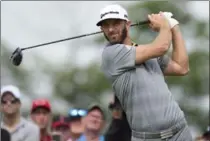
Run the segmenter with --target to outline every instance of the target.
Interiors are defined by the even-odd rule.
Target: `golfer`
[[[102,55],[102,69],[106,77],[111,81],[114,91],[120,102],[125,113],[132,131],[132,141],[160,141],[164,140],[171,141],[192,141],[192,137],[189,130],[184,114],[177,103],[174,99],[164,79],[164,75],[186,75],[189,70],[188,55],[185,46],[184,40],[181,33],[178,22],[176,19],[169,18],[162,13],[148,15],[151,29],[159,33],[155,39],[150,43],[142,45],[138,45],[132,42],[129,32],[131,21],[129,21],[127,11],[119,5],[113,5],[107,6],[101,10],[99,23],[98,21],[97,26],[101,26],[100,27],[109,43],[104,49]],[[173,49],[171,57],[165,56],[172,42]]]

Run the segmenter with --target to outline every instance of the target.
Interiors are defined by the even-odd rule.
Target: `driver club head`
[[[18,47],[12,54],[11,58],[10,56],[10,60],[11,60],[13,65],[18,66],[21,64],[23,56],[22,53],[22,49]]]

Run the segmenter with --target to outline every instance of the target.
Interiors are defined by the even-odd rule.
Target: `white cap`
[[[121,6],[116,4],[111,4],[113,5],[109,5],[102,9],[100,13],[100,19],[96,25],[99,26],[100,26],[100,25],[103,20],[110,19],[120,19],[124,20],[129,21],[128,18],[128,14],[126,10]]]
[[[15,87],[17,86],[10,85],[6,85],[8,86],[3,86],[1,89],[1,97],[7,92],[8,92],[12,93],[14,97],[20,99],[21,97],[20,91],[19,88]]]

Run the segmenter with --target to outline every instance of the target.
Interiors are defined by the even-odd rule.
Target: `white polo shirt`
[[[40,141],[40,131],[38,126],[22,117],[21,118],[20,123],[18,124],[14,130],[12,130],[12,131],[7,128],[4,123],[1,123],[1,127],[5,129],[10,132],[11,136],[11,141]]]

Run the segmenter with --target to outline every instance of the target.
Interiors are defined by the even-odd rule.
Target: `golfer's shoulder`
[[[116,54],[117,54],[127,48],[126,47],[124,44],[112,44],[114,45],[109,44],[105,46],[103,50],[103,54],[106,55],[111,56],[109,55]]]

